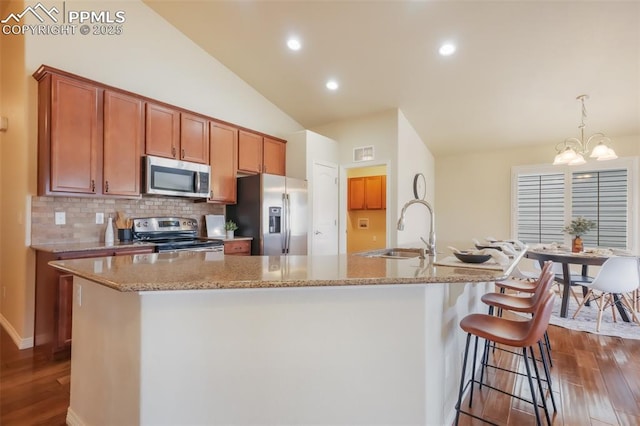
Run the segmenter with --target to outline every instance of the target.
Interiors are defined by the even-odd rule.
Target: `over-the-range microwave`
[[[210,166],[196,163],[152,156],[145,156],[144,179],[144,193],[148,194],[204,198],[209,197]]]

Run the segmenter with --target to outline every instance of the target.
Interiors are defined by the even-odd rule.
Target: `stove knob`
[[[144,227],[148,227],[148,223],[146,220],[143,224]]]

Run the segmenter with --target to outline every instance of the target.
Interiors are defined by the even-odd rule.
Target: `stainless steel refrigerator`
[[[307,255],[307,234],[308,220],[307,197],[307,181],[269,174],[260,174],[237,178],[237,204],[226,206],[227,220],[232,220],[237,223],[238,227],[237,235],[253,237],[251,255]]]

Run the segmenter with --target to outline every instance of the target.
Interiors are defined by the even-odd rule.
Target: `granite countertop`
[[[154,243],[146,241],[140,241],[122,242],[118,241],[111,245],[107,245],[103,242],[66,242],[50,243],[34,244],[30,246],[35,250],[53,253],[77,252],[109,249],[120,250],[151,247],[154,247]],[[212,237],[207,239],[217,240],[221,240],[225,242],[253,240],[253,237],[247,237],[237,236],[232,239],[228,239],[223,237]]]
[[[86,251],[103,250],[119,250],[154,247],[154,244],[149,242],[120,242],[118,241],[111,245],[107,245],[103,242],[65,242],[45,244],[32,244],[30,247],[38,251],[42,251],[52,253],[60,253]]]
[[[435,266],[433,258],[390,259],[366,257],[354,255],[302,256],[225,256],[220,253],[206,252],[178,252],[84,259],[63,260],[50,262],[53,267],[123,292],[171,290],[265,288],[292,287],[341,286],[396,284],[479,282],[484,282],[504,279],[525,253],[520,253],[504,271],[451,266]]]
[[[221,240],[225,242],[242,241],[253,240],[253,237],[249,237],[237,236],[234,237],[229,239],[224,236],[217,236],[213,237],[208,237],[208,239],[212,239]]]

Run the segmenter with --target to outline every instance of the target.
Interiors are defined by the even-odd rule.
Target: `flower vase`
[[[234,237],[234,230],[227,230],[226,233],[226,238],[229,239],[233,239]]]
[[[579,253],[583,251],[583,242],[580,236],[576,236],[572,241],[572,252],[577,253]]]

